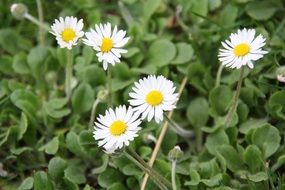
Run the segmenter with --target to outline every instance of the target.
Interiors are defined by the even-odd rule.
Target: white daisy
[[[233,68],[237,68],[238,69],[245,65],[246,65],[250,68],[254,68],[253,62],[263,57],[264,53],[265,54],[269,52],[262,50],[262,48],[265,44],[265,39],[260,33],[255,39],[255,33],[256,33],[255,29],[248,29],[244,28],[243,30],[238,30],[237,33],[232,33],[230,36],[230,40],[226,40],[226,41],[221,43],[224,48],[219,50],[219,56],[218,54],[219,59],[222,63],[224,65],[227,67]]]
[[[53,25],[51,27],[52,31],[51,32],[49,32],[56,36],[57,43],[58,43],[61,48],[65,48],[72,49],[72,46],[76,45],[79,38],[83,37],[84,36],[84,32],[82,31],[83,27],[83,21],[81,18],[78,22],[78,19],[75,17],[70,17],[68,16],[64,18],[60,17],[58,21],[58,19],[55,19],[55,21]]]
[[[126,33],[126,31],[121,30],[117,31],[117,26],[115,26],[113,31],[112,33],[111,25],[112,24],[108,23],[103,25],[102,24],[98,25],[95,25],[95,29],[90,28],[90,32],[85,32],[86,39],[83,39],[83,42],[87,45],[91,46],[95,50],[99,53],[95,54],[97,55],[99,62],[103,62],[103,66],[104,70],[107,70],[108,64],[109,63],[113,65],[114,66],[115,64],[120,62],[121,53],[127,53],[127,50],[122,48],[128,41],[130,39],[129,37],[125,37]]]
[[[147,119],[149,122],[153,117],[157,123],[163,120],[163,111],[170,111],[175,108],[175,104],[178,99],[178,94],[174,93],[176,88],[172,81],[168,80],[163,76],[150,76],[140,79],[139,82],[135,82],[135,87],[132,88],[134,92],[129,92],[129,96],[134,99],[129,100],[129,102],[134,108],[138,113],[142,114],[142,119],[148,118]]]
[[[130,141],[134,140],[134,138],[138,136],[137,132],[141,129],[139,126],[141,122],[139,118],[139,114],[135,114],[132,108],[130,106],[127,110],[125,106],[120,106],[115,108],[115,111],[111,109],[107,110],[106,111],[104,116],[100,115],[96,118],[98,122],[95,122],[95,131],[93,132],[95,140],[98,140],[98,144],[101,148],[102,145],[107,153],[113,153],[117,149],[121,149],[124,145],[128,146]]]

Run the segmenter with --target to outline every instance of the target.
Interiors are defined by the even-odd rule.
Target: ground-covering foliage
[[[131,37],[126,47],[128,53],[122,55],[121,62],[112,67],[112,88],[113,106],[128,104],[129,94],[135,81],[150,74],[162,75],[173,81],[178,91],[183,79],[186,83],[172,117],[174,122],[188,132],[175,130],[170,126],[163,141],[154,164],[154,169],[171,182],[171,161],[168,156],[175,145],[179,145],[184,154],[177,159],[176,178],[177,189],[218,189],[222,190],[239,189],[285,189],[284,165],[285,161],[285,91],[284,84],[276,80],[276,72],[284,64],[285,50],[285,32],[284,1],[280,0],[141,0],[78,0],[42,1],[44,20],[49,27],[59,16],[73,16],[84,19],[84,31],[99,23],[109,22],[127,31],[127,36]],[[53,35],[45,31],[44,39],[39,37],[39,27],[26,19],[18,20],[13,17],[10,11],[11,4],[21,2],[27,5],[30,14],[38,17],[37,1],[0,0],[0,139],[0,189],[6,190],[15,189],[21,190],[28,189],[44,190],[61,189],[85,189],[132,190],[139,189],[145,173],[121,154],[108,155],[98,147],[92,133],[94,129],[90,122],[92,105],[97,99],[98,105],[94,115],[103,114],[108,107],[107,100],[102,94],[107,85],[107,73],[98,61],[95,51],[81,42],[73,48],[74,63],[73,70],[73,89],[70,101],[65,96],[65,81],[66,49],[59,48]],[[265,48],[269,53],[255,63],[253,69],[245,67],[242,85],[237,108],[228,127],[224,127],[224,120],[230,108],[241,70],[225,68],[222,70],[220,83],[215,82],[221,64],[218,60],[218,51],[221,46],[221,42],[228,38],[229,34],[243,27],[254,28],[266,38]],[[130,146],[147,162],[150,158],[164,122],[148,122],[144,120],[141,125],[142,129]],[[150,177],[145,189],[153,190],[158,188]],[[190,130],[191,135],[185,136]]]

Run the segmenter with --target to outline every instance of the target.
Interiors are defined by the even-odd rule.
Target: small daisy
[[[130,106],[127,110],[125,106],[120,106],[115,108],[115,110],[110,109],[106,111],[104,116],[100,115],[96,118],[98,122],[95,122],[95,131],[93,132],[95,140],[98,140],[98,144],[101,148],[102,145],[107,153],[113,153],[117,149],[121,149],[124,145],[128,146],[130,141],[134,140],[134,138],[138,136],[137,132],[141,129],[139,126],[142,121],[138,118],[140,114],[135,114],[132,108]]]
[[[65,48],[72,49],[72,46],[76,45],[79,38],[83,37],[84,36],[84,32],[82,31],[83,27],[83,21],[81,18],[78,22],[78,19],[75,17],[70,17],[68,16],[64,18],[60,17],[58,21],[58,19],[55,19],[55,21],[53,25],[51,26],[52,30],[53,31],[49,32],[56,36],[57,43],[58,43],[61,48]]]
[[[132,88],[134,92],[129,92],[129,96],[134,99],[129,100],[129,103],[133,106],[135,106],[134,109],[136,111],[140,114],[142,113],[142,119],[148,118],[147,119],[149,122],[153,117],[157,123],[163,120],[163,111],[170,111],[175,108],[175,104],[178,99],[178,94],[174,93],[176,88],[174,86],[172,81],[168,80],[163,76],[149,76],[146,78],[140,79],[139,82],[135,82],[135,87]]]
[[[96,55],[97,55],[99,62],[103,62],[103,66],[104,70],[107,70],[108,64],[109,63],[113,65],[114,66],[115,64],[120,62],[121,53],[127,53],[127,50],[122,48],[128,41],[130,39],[129,37],[125,37],[127,31],[119,30],[119,32],[116,25],[112,33],[111,24],[109,23],[103,25],[101,24],[99,25],[95,25],[95,29],[90,29],[90,32],[85,32],[86,39],[83,39],[83,42],[87,45],[91,46],[94,50],[98,52]]]
[[[254,67],[253,62],[263,57],[263,55],[269,53],[266,51],[262,50],[262,48],[265,44],[265,39],[260,33],[255,39],[255,33],[256,33],[255,29],[245,29],[245,28],[242,30],[238,30],[237,33],[232,33],[230,36],[230,40],[226,40],[226,41],[221,43],[224,48],[219,50],[219,56],[218,54],[219,59],[222,63],[224,65],[227,67],[233,68],[237,68],[238,69],[245,65],[252,69]]]

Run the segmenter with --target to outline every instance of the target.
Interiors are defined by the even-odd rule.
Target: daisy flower
[[[130,92],[129,95],[132,99],[128,101],[133,107],[134,105],[134,110],[140,114],[142,114],[142,119],[148,118],[147,119],[149,122],[153,117],[157,123],[163,120],[163,111],[170,111],[175,108],[175,104],[178,99],[178,94],[173,92],[177,89],[174,86],[172,81],[168,80],[163,76],[150,76],[140,79],[139,82],[135,82],[135,86],[132,88],[134,92]]]
[[[134,140],[134,138],[138,136],[137,133],[141,129],[139,126],[141,122],[139,115],[134,113],[133,109],[130,106],[127,110],[126,106],[120,106],[115,108],[115,110],[111,109],[107,110],[106,111],[104,116],[100,115],[97,118],[97,122],[95,122],[95,131],[93,132],[95,140],[98,140],[98,145],[103,147],[107,153],[113,153],[117,149],[121,149],[124,145],[128,146],[130,141]]]
[[[78,22],[78,19],[75,17],[70,17],[68,16],[64,18],[60,17],[58,21],[58,19],[55,19],[55,21],[53,25],[51,27],[52,31],[51,32],[49,32],[56,36],[57,43],[58,43],[61,48],[65,48],[72,49],[72,46],[76,45],[79,38],[83,37],[84,36],[84,32],[82,31],[83,27],[83,21],[81,18]]]
[[[255,38],[255,33],[256,33],[255,29],[248,29],[244,28],[243,30],[238,30],[237,33],[232,33],[229,38],[231,39],[224,41],[226,42],[222,42],[223,49],[219,49],[219,56],[218,54],[219,59],[222,63],[224,65],[227,67],[233,68],[237,68],[238,69],[245,65],[252,69],[254,67],[253,62],[263,57],[263,55],[269,53],[266,51],[262,50],[262,48],[265,44],[265,38],[260,34],[256,37]]]
[[[98,52],[96,55],[97,55],[99,62],[103,62],[103,66],[104,70],[107,70],[108,64],[112,64],[114,66],[115,64],[120,62],[121,53],[127,53],[127,50],[122,48],[128,41],[130,39],[129,37],[125,37],[127,31],[119,30],[119,32],[116,25],[112,33],[111,25],[112,24],[108,23],[103,25],[101,24],[99,25],[95,25],[95,29],[90,29],[90,32],[85,32],[86,39],[83,39],[83,42],[87,45],[93,47],[94,50]]]

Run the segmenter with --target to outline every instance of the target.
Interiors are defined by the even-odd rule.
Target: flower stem
[[[100,99],[98,98],[97,97],[93,104],[90,118],[89,125],[91,127],[92,127],[95,120],[95,113],[98,103],[99,105]]]
[[[124,151],[124,155],[131,161],[141,169],[147,173],[151,176],[153,180],[156,184],[161,190],[167,190],[167,186],[166,188],[165,185],[159,180],[147,169],[138,161],[131,155],[129,153],[125,152]]]
[[[176,171],[176,160],[175,160],[173,161],[172,162],[171,177],[172,186],[172,190],[177,190],[175,177]]]
[[[128,149],[127,149],[134,158],[135,158],[146,168],[158,179],[164,184],[170,188],[171,188],[171,183],[163,177],[157,172],[153,169],[138,155],[132,148],[128,147]]]
[[[220,66],[219,66],[217,74],[216,79],[215,87],[218,87],[220,84],[220,82],[222,71],[224,67],[223,63],[222,65],[221,63]]]
[[[109,66],[107,70],[108,89],[108,106],[111,107],[112,107],[112,76],[111,67]]]
[[[65,90],[66,96],[68,99],[69,100],[71,96],[71,85],[72,75],[73,59],[73,54],[72,50],[67,50],[67,61],[65,75],[66,73],[65,84]]]
[[[167,121],[166,120],[162,128],[158,138],[157,142],[153,151],[150,159],[148,164],[151,168],[153,164],[159,151],[163,140],[169,125],[169,122]],[[179,97],[182,93],[182,91],[183,91],[187,81],[187,77],[184,77],[180,85],[179,93]],[[141,185],[141,190],[144,190],[146,186],[148,178],[149,177],[148,174],[145,174],[143,181]],[[171,118],[173,113],[173,110],[168,113],[168,118]]]
[[[43,12],[41,0],[36,0],[38,13],[39,22],[43,24],[44,22]],[[45,35],[44,31],[45,32],[42,27],[39,27],[39,34],[40,44],[43,45],[44,45],[45,41]]]
[[[224,126],[227,127],[228,127],[230,123],[232,120],[233,114],[235,113],[238,103],[238,101],[240,93],[242,82],[243,81],[244,67],[242,67],[240,73],[239,81],[238,82],[236,92],[229,111],[226,117]]]
[[[170,118],[169,118],[167,114],[163,113],[165,114],[163,114],[165,118],[173,128],[173,131],[174,129],[176,133],[183,137],[188,138],[194,137],[194,133],[191,131],[187,130],[183,128]]]
[[[44,24],[34,17],[28,13],[26,13],[25,16],[25,18],[29,20],[33,23],[37,25],[43,29],[48,30],[46,31],[50,31],[50,27],[45,24]]]

